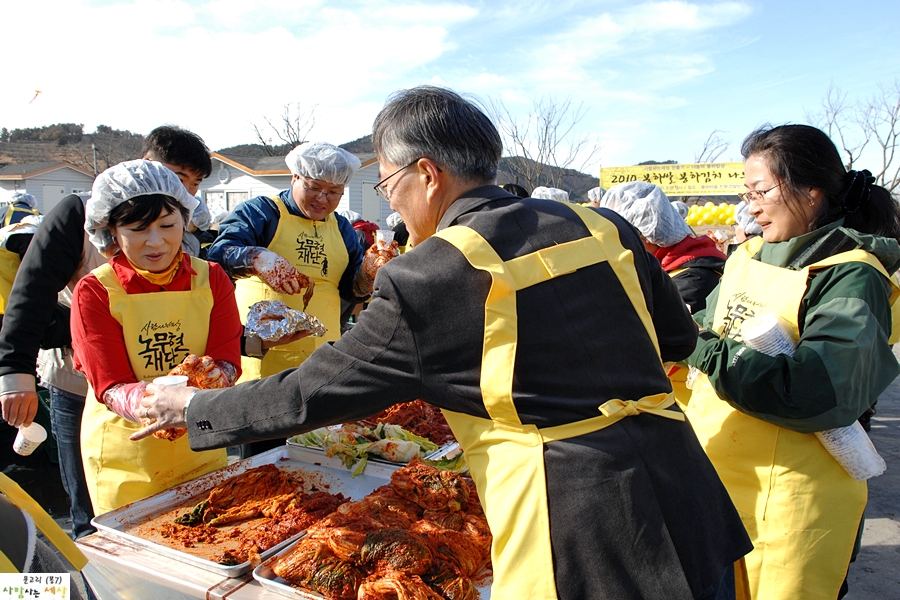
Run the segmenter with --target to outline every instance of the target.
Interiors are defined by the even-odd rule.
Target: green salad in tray
[[[364,472],[369,456],[377,456],[392,462],[406,463],[418,456],[424,462],[438,468],[462,472],[467,470],[462,452],[451,458],[445,458],[437,460],[425,460],[426,456],[438,450],[439,446],[424,437],[418,436],[396,425],[380,423],[371,427],[360,424],[352,423],[339,426],[321,428],[289,438],[289,442],[308,447],[322,448],[329,457],[334,456],[339,457],[354,477]]]

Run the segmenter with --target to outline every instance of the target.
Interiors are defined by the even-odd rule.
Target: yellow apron
[[[14,481],[4,474],[0,472],[0,491],[15,505],[29,514],[37,527],[49,541],[66,559],[76,570],[82,570],[88,561],[86,557],[46,511],[35,501]],[[16,568],[6,556],[0,553],[0,572],[5,573],[17,572]]]
[[[5,311],[15,277],[21,261],[19,255],[4,248],[0,248],[0,314],[5,314]]]
[[[801,434],[741,413],[717,396],[706,375],[699,376],[685,413],[730,495],[755,546],[746,559],[752,597],[760,600],[835,599],[845,575],[867,498],[867,483],[853,480],[812,434]],[[890,279],[877,259],[862,250],[847,251],[798,271],[766,264],[752,259],[762,244],[761,238],[743,243],[727,261],[714,314],[714,331],[740,342],[743,323],[764,312],[781,316],[799,337],[798,310],[806,290],[810,271],[849,261],[867,262]],[[892,303],[900,293],[894,284]]]
[[[683,409],[688,405],[691,395],[691,390],[687,388],[686,382],[689,369],[688,365],[684,362],[679,362],[672,364],[667,364],[667,375],[673,387],[676,403]],[[687,270],[687,268],[680,268],[667,273],[671,279],[682,273]]]
[[[239,382],[255,380],[298,366],[317,348],[327,342],[340,338],[340,298],[338,292],[338,284],[349,263],[349,255],[335,216],[331,213],[322,221],[315,221],[291,215],[279,196],[272,196],[280,212],[279,224],[268,249],[289,261],[299,271],[314,280],[315,290],[306,311],[320,320],[327,330],[325,336],[318,338],[307,338],[269,349],[263,359],[242,357],[242,375]],[[292,295],[281,294],[273,290],[257,276],[237,280],[235,295],[243,324],[251,306],[261,300],[279,300],[294,309],[303,310],[303,293]]]
[[[16,274],[21,262],[19,255],[5,248],[7,239],[16,232],[17,229],[24,227],[21,223],[4,226],[0,231],[0,314],[4,314]],[[13,210],[11,206],[6,216],[8,221]],[[21,212],[26,212],[21,209],[14,209]]]
[[[593,264],[608,261],[631,301],[658,353],[658,341],[633,265],[633,254],[621,245],[616,227],[593,211],[566,203],[582,219],[592,236],[548,248],[504,262],[478,233],[466,226],[452,226],[435,235],[458,248],[474,268],[488,272],[493,280],[485,305],[485,332],[480,384],[485,406],[491,418],[484,419],[450,411],[442,411],[463,448],[493,535],[492,556],[494,571],[492,598],[557,598],[552,559],[542,444],[587,434],[611,425],[625,417],[645,412],[672,419],[684,420],[683,413],[665,410],[674,403],[673,394],[664,392],[637,400],[610,400],[598,408],[603,415],[570,424],[542,429],[521,423],[513,402],[512,392],[517,336],[516,292],[523,289]]]
[[[33,209],[25,209],[9,205],[4,219],[3,227],[7,227],[10,225],[15,212],[25,213],[29,215],[40,216],[40,211]]]
[[[87,484],[94,510],[99,515],[228,465],[225,449],[193,453],[186,435],[173,442],[152,437],[134,443],[127,438],[141,427],[118,416],[96,399],[93,389],[89,389],[84,411],[81,432],[82,456]],[[190,291],[170,291],[140,294],[127,294],[109,263],[92,271],[109,293],[111,314],[122,326],[130,363],[137,379],[147,381],[166,374],[190,353],[205,355],[211,313],[214,302],[209,283],[209,264],[199,259],[190,258],[195,273]]]

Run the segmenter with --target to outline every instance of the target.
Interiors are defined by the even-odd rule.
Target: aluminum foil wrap
[[[275,341],[285,336],[304,331],[311,331],[310,337],[321,337],[326,333],[326,329],[319,319],[314,316],[304,312],[292,309],[281,301],[265,300],[256,303],[251,306],[247,317],[246,328],[249,332],[254,334],[267,341]]]

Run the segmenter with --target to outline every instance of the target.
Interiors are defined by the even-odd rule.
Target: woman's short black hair
[[[791,124],[774,127],[768,125],[754,131],[742,143],[742,154],[745,159],[755,155],[761,157],[780,184],[786,207],[800,220],[803,213],[802,204],[811,200],[810,189],[816,189],[822,192],[824,204],[818,211],[811,224],[814,229],[843,218],[845,226],[864,233],[900,239],[900,208],[886,188],[867,183],[864,190],[860,182],[866,178],[857,176],[856,172],[848,173],[833,142],[820,129],[806,125]]]
[[[163,215],[167,215],[178,210],[186,225],[188,221],[189,211],[173,197],[162,194],[148,194],[135,197],[116,206],[111,212],[109,218],[109,227],[116,227],[137,223],[137,228],[142,229],[147,227]]]

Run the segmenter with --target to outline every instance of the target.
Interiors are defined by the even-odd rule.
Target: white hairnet
[[[389,228],[393,229],[403,222],[401,215],[397,212],[392,212],[386,219],[386,223]]]
[[[548,199],[563,202],[569,202],[569,196],[567,191],[555,188],[551,188],[542,186],[538,186],[532,191],[531,198]]]
[[[210,225],[212,224],[210,211],[204,199],[198,196],[197,195],[198,204],[192,215],[191,220],[194,226],[201,230],[205,231],[209,229]]]
[[[143,195],[160,194],[172,197],[188,210],[188,221],[198,204],[198,200],[189,194],[175,173],[158,162],[143,160],[133,160],[117,164],[98,175],[94,182],[90,199],[86,203],[85,212],[85,230],[89,233],[90,241],[102,252],[109,254],[114,250],[115,243],[108,228],[109,216],[113,209],[124,202]]]
[[[27,193],[19,192],[14,192],[11,196],[8,201],[9,204],[17,204],[15,203],[25,204],[32,209],[36,209],[37,205],[36,198],[32,195]]]
[[[671,202],[671,203],[678,213],[683,219],[686,219],[689,213],[689,208],[685,202],[675,200]]]
[[[762,235],[762,230],[753,216],[749,214],[749,204],[740,201],[735,211],[735,219],[738,227],[740,227],[746,234],[757,235]]]
[[[338,215],[339,214],[348,220],[351,224],[356,222],[362,219],[362,216],[358,213],[354,211],[350,210],[345,210],[343,211],[339,211]]]
[[[292,174],[328,182],[332,184],[341,185],[347,185],[361,165],[359,159],[351,153],[334,145],[322,142],[312,142],[295,147],[284,159]]]
[[[600,203],[607,190],[601,187],[594,187],[588,191],[588,197],[589,201],[593,202]]]
[[[648,241],[661,247],[673,246],[693,233],[690,228],[672,205],[661,188],[653,184],[640,181],[618,184],[611,188],[603,198],[602,205],[617,212],[638,229]]]

